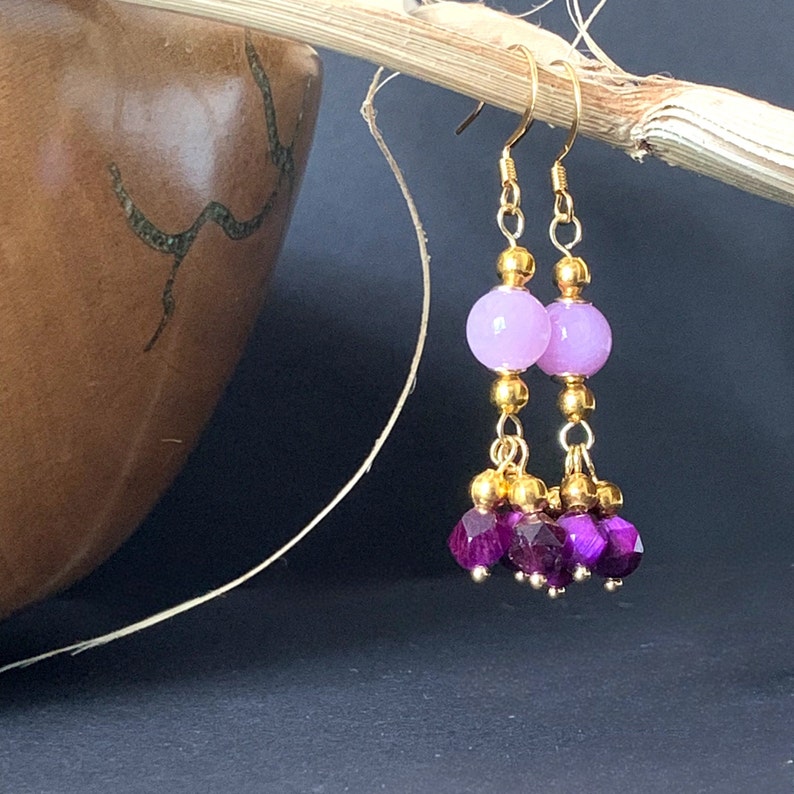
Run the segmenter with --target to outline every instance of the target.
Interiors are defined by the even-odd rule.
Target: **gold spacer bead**
[[[563,298],[575,300],[581,299],[582,289],[590,283],[591,278],[589,266],[579,257],[569,257],[563,258],[557,262],[554,268],[554,279]]]
[[[518,375],[510,373],[501,376],[492,384],[490,396],[491,402],[503,413],[510,415],[516,414],[526,406],[530,397],[529,387]]]
[[[488,579],[490,575],[490,571],[484,566],[478,565],[470,571],[470,575],[473,582],[480,584],[484,582]]]
[[[512,483],[510,488],[509,499],[510,504],[518,510],[526,514],[540,511],[546,506],[548,498],[548,491],[545,483],[540,479],[532,475],[526,474],[517,477]]]
[[[541,573],[536,572],[530,575],[529,579],[529,583],[531,587],[535,590],[540,590],[546,585],[547,581],[546,576]]]
[[[623,506],[623,495],[621,490],[616,484],[603,480],[596,481],[596,484],[598,501],[601,512],[605,515],[613,515],[619,512]]]
[[[565,384],[557,399],[557,407],[569,422],[577,423],[588,419],[596,407],[595,397],[592,391],[585,383],[583,377],[571,377],[566,379]]]
[[[470,485],[470,494],[475,507],[482,509],[492,509],[502,503],[508,494],[508,483],[500,472],[495,469],[487,469],[475,476]]]
[[[608,578],[604,583],[604,588],[607,592],[612,593],[616,592],[623,584],[622,579],[618,578]]]
[[[575,472],[564,478],[560,487],[560,491],[562,506],[565,510],[571,510],[585,512],[595,507],[598,502],[596,485],[592,478],[582,472]]]
[[[503,250],[497,260],[497,272],[505,286],[522,287],[533,278],[535,271],[535,261],[533,256],[525,247],[517,246]]]
[[[556,599],[565,594],[566,590],[566,587],[550,587],[547,594],[550,599]]]
[[[520,571],[515,571],[514,576],[514,580],[519,584],[527,584],[529,580],[525,573],[519,570]]]
[[[561,500],[560,489],[559,485],[551,488],[547,492],[547,507],[550,513],[558,513],[562,511],[562,505]]]
[[[591,571],[584,565],[579,564],[575,566],[572,574],[574,580],[578,583],[583,583],[587,581],[591,578]]]

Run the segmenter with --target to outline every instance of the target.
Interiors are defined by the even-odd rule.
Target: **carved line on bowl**
[[[277,184],[258,212],[251,219],[239,221],[228,207],[217,201],[210,201],[187,230],[171,234],[156,226],[135,203],[124,186],[120,170],[116,162],[109,165],[113,190],[126,216],[133,233],[149,247],[173,257],[161,297],[162,313],[158,326],[143,351],[148,353],[157,343],[176,310],[174,288],[179,269],[204,225],[209,222],[217,224],[230,240],[243,240],[258,231],[276,204],[283,179],[287,178],[289,195],[292,195],[295,177],[294,145],[301,128],[305,106],[300,111],[292,139],[287,147],[281,143],[278,132],[276,111],[270,81],[251,39],[250,33],[246,30],[245,49],[249,69],[262,97],[268,140],[270,160],[279,172]],[[304,94],[304,104],[312,81],[309,77]]]

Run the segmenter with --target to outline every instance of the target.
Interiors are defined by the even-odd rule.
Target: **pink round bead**
[[[468,317],[466,330],[469,347],[476,358],[487,367],[493,370],[523,371],[536,362],[545,351],[551,335],[551,327],[546,310],[542,304],[524,288],[499,286],[480,298],[473,306]]]
[[[551,338],[545,351],[538,361],[538,365],[543,372],[551,376],[574,375],[589,377],[599,371],[608,359],[612,344],[612,333],[608,322],[602,313],[590,303],[567,301],[563,300],[551,304],[546,308],[551,324]]]

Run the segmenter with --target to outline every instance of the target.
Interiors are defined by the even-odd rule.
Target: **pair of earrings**
[[[500,412],[490,453],[493,466],[475,476],[469,489],[474,506],[459,520],[447,542],[456,561],[479,583],[487,579],[491,567],[500,562],[514,573],[516,579],[557,598],[571,582],[584,582],[594,574],[603,578],[606,591],[615,592],[642,561],[643,545],[635,526],[618,515],[624,500],[618,486],[597,476],[591,453],[595,438],[587,420],[595,408],[595,398],[586,381],[607,362],[612,342],[611,328],[602,313],[581,295],[592,277],[586,261],[570,253],[582,238],[582,226],[575,214],[563,160],[573,147],[581,115],[581,88],[574,68],[566,61],[555,61],[569,74],[576,112],[569,134],[550,171],[555,211],[548,231],[552,242],[563,255],[553,269],[560,296],[546,308],[525,287],[535,273],[534,256],[516,242],[526,226],[512,148],[527,132],[532,122],[538,82],[536,61],[527,47],[513,45],[525,55],[530,66],[531,95],[519,126],[506,142],[499,163],[502,188],[497,224],[510,245],[498,257],[497,270],[502,282],[476,302],[467,320],[467,341],[475,357],[498,375],[491,389],[491,400]],[[529,389],[520,375],[534,364],[563,386],[556,403],[566,421],[558,437],[565,453],[564,473],[559,486],[550,487],[527,470],[530,452],[518,414],[529,402]],[[558,227],[571,227],[574,238],[565,244],[558,239]],[[461,132],[480,114],[482,102],[455,132]],[[572,432],[580,433],[580,441],[570,441]],[[511,232],[506,218],[513,218]]]

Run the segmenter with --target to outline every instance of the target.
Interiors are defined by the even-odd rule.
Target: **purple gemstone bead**
[[[472,570],[478,566],[491,567],[504,555],[511,543],[513,532],[511,526],[503,517],[491,511],[481,512],[474,507],[464,514],[453,530],[448,540],[448,545],[457,562],[465,569]]]
[[[579,513],[571,511],[566,513],[558,519],[558,523],[568,535],[573,545],[573,551],[571,561],[573,565],[580,564],[588,568],[592,568],[602,555],[607,545],[606,539],[599,529],[596,520],[588,513]]]
[[[525,515],[519,511],[509,510],[502,514],[502,520],[507,523],[511,530],[511,542],[513,537],[512,533],[515,526]],[[514,572],[520,570],[510,559],[507,553],[499,560],[503,566],[509,570]]]
[[[542,371],[550,376],[575,375],[589,377],[599,371],[608,359],[612,344],[611,328],[605,317],[596,307],[589,303],[562,300],[548,305],[547,311],[551,324],[551,337],[547,348],[537,363]]]
[[[487,367],[494,370],[524,371],[536,362],[546,350],[551,334],[551,327],[546,310],[540,302],[524,288],[499,286],[480,298],[473,306],[468,317],[466,330],[469,347],[476,358]]]
[[[508,561],[519,570],[527,574],[540,573],[545,575],[549,581],[556,575],[562,575],[571,557],[573,550],[572,542],[565,532],[556,522],[543,512],[522,515],[514,527],[512,542],[507,554]]]
[[[554,587],[558,588],[562,587],[566,587],[573,582],[574,578],[570,570],[563,568],[559,570],[548,574],[546,583],[550,587]]]
[[[643,555],[644,549],[639,533],[633,524],[618,516],[610,516],[601,520],[598,525],[601,533],[605,538],[607,543],[606,548],[593,571],[601,576],[609,578],[623,578],[634,572],[640,564]]]

